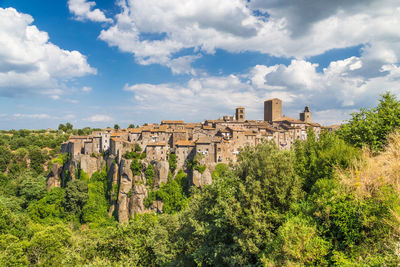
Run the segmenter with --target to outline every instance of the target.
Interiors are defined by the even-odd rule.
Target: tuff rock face
[[[90,155],[80,155],[79,159],[78,159],[80,163],[80,168],[91,177],[92,174],[97,171],[101,170],[105,165],[105,161],[100,157],[93,157]]]
[[[131,162],[131,160],[127,160],[123,159],[121,160],[120,169],[120,179],[118,199],[118,219],[120,223],[127,223],[129,220],[129,198],[128,194],[132,193],[131,192],[132,187],[133,183],[133,177],[134,179],[132,172],[130,168]]]
[[[169,165],[168,161],[158,161],[153,164],[155,174],[153,182],[153,186],[156,188],[158,188],[160,187],[162,183],[166,184],[168,180],[169,166]]]
[[[56,163],[53,166],[48,176],[47,185],[49,190],[55,187],[65,186],[68,181],[76,179],[76,174],[81,170],[91,177],[95,171],[101,171],[105,166],[108,171],[107,177],[110,187],[110,203],[109,216],[117,216],[119,223],[128,223],[130,218],[135,216],[135,214],[140,213],[151,212],[162,213],[163,205],[162,201],[155,201],[148,209],[144,205],[144,201],[148,196],[148,190],[149,190],[144,172],[149,164],[153,165],[155,175],[153,179],[153,189],[157,189],[163,184],[168,183],[169,169],[169,165],[168,161],[154,161],[150,162],[146,160],[142,160],[142,169],[139,175],[133,175],[131,168],[132,159],[130,160],[112,155],[108,155],[104,158],[90,155],[74,155],[62,166]],[[211,173],[207,170],[202,174],[194,172],[191,180],[193,185],[200,186],[211,183]]]
[[[61,185],[61,177],[63,169],[63,166],[61,166],[57,163],[55,163],[52,167],[50,172],[47,178],[47,190],[50,190],[56,187],[60,187]]]
[[[145,198],[147,198],[148,194],[147,190],[145,185],[141,184],[134,184],[132,188],[129,208],[130,214],[132,217],[137,213],[144,213],[146,210],[143,203]]]
[[[191,174],[190,176],[189,174],[189,182],[190,184],[198,187],[202,187],[205,185],[210,185],[212,182],[212,177],[209,168],[208,168],[202,173],[198,172],[197,170],[193,170]]]
[[[111,181],[112,188],[110,194],[110,203],[109,216],[111,217],[113,214],[117,204],[118,191],[116,191],[118,188],[119,168],[117,164],[116,163],[112,163],[109,168],[110,168],[108,175],[108,180]],[[113,189],[115,188],[116,190]]]

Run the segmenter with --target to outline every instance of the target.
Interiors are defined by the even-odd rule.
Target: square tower
[[[245,120],[245,108],[241,107],[240,107],[236,108],[236,110],[235,117],[236,121],[244,122]]]
[[[308,106],[306,106],[304,110],[304,112],[300,113],[300,120],[307,123],[312,123],[312,115]]]
[[[282,102],[280,99],[276,98],[272,99],[270,99],[265,101],[264,104],[264,121],[272,122],[272,121],[280,119],[282,116]]]

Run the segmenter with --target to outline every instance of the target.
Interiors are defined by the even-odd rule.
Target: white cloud
[[[0,96],[12,96],[34,92],[49,95],[53,98],[63,93],[65,89],[63,83],[75,77],[79,77],[90,74],[95,74],[96,70],[87,63],[86,57],[77,51],[72,51],[64,50],[49,42],[49,38],[47,33],[39,30],[36,26],[32,25],[34,19],[29,15],[20,13],[13,8],[0,9]]]
[[[94,115],[86,119],[86,121],[93,122],[109,122],[113,120],[113,118],[111,116],[102,114],[96,114],[98,115]]]
[[[257,0],[250,1],[240,0],[188,0],[184,2],[177,0],[119,0],[122,12],[116,16],[116,23],[107,29],[103,30],[99,37],[112,46],[116,46],[122,51],[132,53],[139,64],[160,64],[170,67],[174,73],[183,73],[179,71],[174,71],[172,63],[179,51],[193,49],[191,56],[201,53],[212,53],[217,49],[223,49],[230,52],[255,51],[281,57],[293,57],[297,59],[303,59],[309,56],[318,55],[330,49],[369,44],[370,49],[364,49],[364,55],[377,58],[379,62],[388,61],[396,61],[400,52],[400,32],[396,29],[400,27],[400,2],[393,0],[320,1],[316,0],[305,1],[275,0],[271,1]]]
[[[86,93],[88,93],[92,91],[92,88],[87,86],[83,86],[85,87],[82,87],[82,91]]]
[[[267,66],[261,65],[254,66],[249,72],[239,76],[231,75],[223,77],[208,76],[200,78],[192,78],[187,84],[181,85],[171,83],[167,84],[145,84],[125,85],[124,90],[132,92],[134,96],[133,100],[136,104],[135,109],[137,116],[147,116],[151,122],[160,119],[183,119],[189,121],[200,121],[206,119],[213,119],[225,114],[231,114],[236,106],[244,106],[250,119],[263,119],[263,101],[276,96],[284,101],[284,115],[296,117],[307,104],[314,113],[314,120],[327,125],[341,122],[348,118],[349,114],[362,107],[368,107],[376,105],[378,97],[388,89],[399,96],[398,82],[400,78],[400,67],[393,64],[387,64],[380,71],[385,74],[373,77],[363,76],[364,63],[362,58],[350,57],[350,58],[333,62],[321,72],[316,72],[317,65],[304,60],[293,60],[288,66],[282,65]]]
[[[75,19],[82,21],[88,20],[96,22],[106,22],[110,23],[114,20],[107,18],[103,12],[101,10],[97,9],[92,9],[94,8],[96,4],[94,1],[78,0],[69,0],[68,3],[68,7],[71,13],[75,14]]]
[[[13,114],[13,118],[16,119],[52,119],[53,117],[47,114],[42,113],[40,114],[25,114],[15,113],[17,114]]]

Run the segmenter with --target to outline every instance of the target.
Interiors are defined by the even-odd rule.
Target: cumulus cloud
[[[113,120],[113,118],[111,116],[102,114],[96,114],[98,115],[94,115],[86,119],[86,121],[91,122],[109,122]]]
[[[307,104],[314,113],[314,120],[326,125],[339,123],[348,118],[349,114],[360,108],[376,105],[378,96],[390,88],[394,94],[399,94],[398,82],[400,78],[400,67],[393,64],[387,64],[380,70],[386,75],[371,77],[362,75],[364,66],[363,58],[352,57],[332,62],[321,72],[317,71],[318,64],[313,64],[305,60],[292,60],[289,65],[276,65],[272,66],[258,65],[253,67],[248,73],[218,77],[209,76],[198,78],[192,78],[187,84],[181,85],[171,83],[165,84],[143,84],[125,85],[124,90],[132,92],[134,96],[133,101],[137,104],[135,109],[143,114],[162,114],[164,118],[150,118],[154,120],[168,118],[182,119],[192,121],[215,118],[224,114],[231,114],[236,106],[246,106],[248,117],[254,119],[263,119],[263,101],[273,97],[281,98],[284,102],[284,115],[296,117]]]
[[[113,20],[106,17],[104,13],[101,10],[93,8],[97,5],[94,1],[78,0],[69,0],[68,3],[68,7],[71,13],[75,15],[75,19],[82,21],[88,20],[96,22],[107,22],[109,23],[113,21]]]
[[[160,64],[174,68],[172,62],[183,49],[193,49],[193,55],[199,55],[199,52],[211,54],[217,49],[223,49],[229,52],[255,51],[281,57],[292,57],[300,59],[319,54],[331,49],[344,48],[361,44],[369,47],[364,50],[364,55],[376,59],[380,64],[384,61],[396,61],[400,52],[400,32],[396,30],[400,25],[400,3],[394,0],[361,0],[349,1],[341,0],[335,1],[303,0],[299,1],[281,0],[268,1],[258,0],[247,1],[243,0],[189,0],[184,2],[177,0],[119,0],[122,12],[116,16],[116,23],[101,32],[99,38],[105,41],[112,46],[116,46],[122,51],[132,53],[139,64]],[[173,73],[183,73],[179,69]]]
[[[63,82],[73,78],[96,73],[96,69],[92,68],[88,63],[86,57],[77,51],[72,51],[64,50],[48,41],[49,37],[47,33],[39,30],[36,26],[32,25],[34,19],[29,15],[20,13],[13,8],[0,9],[0,96],[12,96],[29,93],[38,93],[50,95],[54,100],[59,95],[63,93]]]

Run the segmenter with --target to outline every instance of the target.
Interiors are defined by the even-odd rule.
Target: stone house
[[[146,152],[146,158],[150,160],[151,161],[165,161],[167,160],[169,148],[167,143],[165,142],[155,142],[153,143],[149,143],[147,144],[145,152]]]

